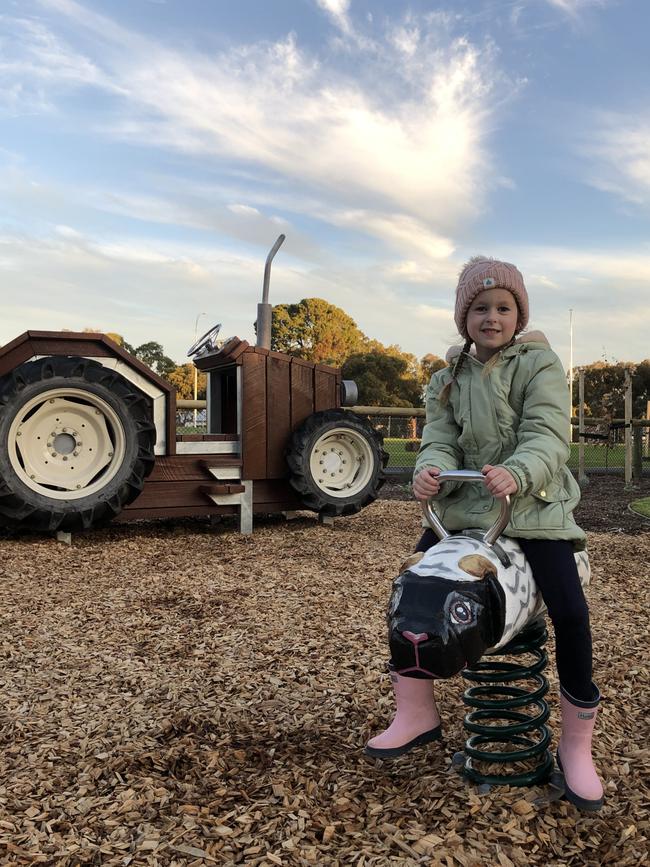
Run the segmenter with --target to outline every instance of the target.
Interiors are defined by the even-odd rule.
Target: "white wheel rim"
[[[361,434],[347,427],[333,428],[318,438],[313,447],[310,456],[310,469],[312,477],[322,491],[333,497],[346,498],[359,494],[367,485],[372,477],[374,469],[373,452],[366,438]]]
[[[113,408],[104,400],[91,392],[73,388],[61,388],[48,391],[33,398],[24,405],[14,419],[9,431],[9,457],[12,468],[25,485],[42,496],[58,500],[79,499],[100,491],[116,474],[124,459],[126,443],[123,425]]]

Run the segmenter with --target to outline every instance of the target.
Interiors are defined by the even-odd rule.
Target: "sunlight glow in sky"
[[[456,337],[452,313],[455,278],[464,260],[479,252],[512,261],[523,271],[531,299],[531,329],[543,329],[566,365],[569,355],[569,308],[574,310],[574,362],[647,359],[650,286],[650,69],[647,64],[648,0],[459,0],[400,3],[376,0],[0,0],[0,274],[3,304],[0,344],[28,329],[93,328],[122,333],[132,345],[155,339],[180,363],[195,335],[216,322],[251,343],[266,254],[281,231],[288,238],[274,261],[270,301],[281,304],[317,295],[345,309],[368,336],[417,354],[443,354]]]

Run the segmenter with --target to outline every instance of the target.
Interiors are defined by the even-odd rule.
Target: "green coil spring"
[[[547,782],[555,764],[548,748],[552,737],[546,725],[550,712],[544,697],[548,690],[548,682],[543,673],[548,659],[544,646],[548,634],[543,620],[538,620],[528,626],[498,652],[498,656],[530,654],[536,660],[531,664],[484,659],[462,671],[462,677],[480,685],[468,687],[463,696],[463,703],[474,709],[464,717],[464,727],[473,735],[466,740],[463,773],[472,782],[491,785],[530,786]],[[535,763],[531,769],[518,773],[484,774],[473,765],[473,760],[497,764],[503,767],[519,762]],[[481,748],[489,744],[507,744],[512,748],[502,751],[490,751]],[[532,690],[511,685],[515,681],[524,679],[535,684]],[[532,713],[525,713],[524,708],[532,708]],[[490,720],[495,721],[490,726],[485,723]],[[510,724],[496,724],[505,720]]]

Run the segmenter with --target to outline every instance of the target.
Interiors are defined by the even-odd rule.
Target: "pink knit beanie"
[[[469,338],[466,326],[466,319],[469,308],[478,294],[486,289],[501,288],[510,291],[515,298],[519,313],[519,331],[523,330],[528,323],[529,313],[528,297],[521,272],[513,264],[481,256],[476,256],[469,260],[463,268],[460,274],[456,291],[455,322],[460,333],[465,339]]]

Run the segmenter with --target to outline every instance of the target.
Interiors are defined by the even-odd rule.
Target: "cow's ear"
[[[483,582],[485,593],[485,604],[487,615],[486,622],[487,630],[489,634],[485,636],[489,647],[495,646],[499,641],[504,632],[506,612],[506,602],[504,590],[497,578],[495,572],[490,572],[485,575]]]
[[[417,564],[424,556],[424,552],[419,551],[414,553],[407,557],[400,567],[400,573],[406,572],[412,566]]]
[[[487,558],[480,554],[473,553],[460,558],[458,562],[458,567],[463,571],[475,578],[484,579],[486,576],[494,571],[494,564]]]

